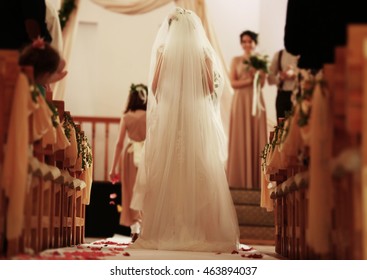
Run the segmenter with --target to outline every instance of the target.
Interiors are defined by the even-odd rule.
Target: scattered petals
[[[236,250],[234,250],[230,253],[233,254],[238,254],[240,253]]]
[[[251,258],[258,259],[263,258],[263,255],[262,254],[254,253],[255,254],[241,255],[241,257]]]
[[[114,251],[124,251],[124,248],[113,248]]]
[[[123,253],[123,256],[129,256],[131,255],[127,252]]]
[[[102,250],[103,247],[92,247],[91,250],[97,251],[98,250]]]
[[[252,247],[246,248],[242,247],[241,250],[242,251],[251,251],[255,249]]]
[[[115,245],[119,244],[119,243],[111,241],[98,241],[91,244],[96,245]]]

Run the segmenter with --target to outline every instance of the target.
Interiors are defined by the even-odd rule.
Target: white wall
[[[240,39],[239,36],[241,32],[247,29],[258,32],[259,26],[260,1],[256,0],[207,0],[206,2],[209,15],[211,21],[221,48],[223,55],[228,67],[229,67],[232,57],[243,53],[240,43]]]
[[[170,10],[174,7],[173,3],[149,13],[142,15],[131,16],[114,13],[104,9],[87,0],[80,0],[79,24],[75,41],[75,46],[72,52],[67,83],[66,82],[65,103],[67,108],[75,115],[100,116],[120,116],[124,106],[131,83],[147,83],[151,48],[160,23]],[[96,25],[95,33],[91,39],[90,32],[84,27],[89,24]],[[85,100],[88,106],[81,106],[81,100]],[[92,89],[85,84],[93,83]],[[91,42],[89,46],[85,42]]]
[[[96,5],[89,0],[80,0],[79,22],[75,44],[69,63],[69,71],[65,95],[66,109],[71,111],[75,115],[102,116],[120,116],[124,106],[131,83],[147,83],[149,63],[151,47],[160,23],[167,14],[174,6],[174,2],[146,14],[133,16],[114,13],[106,10]],[[232,57],[242,53],[239,41],[239,34],[246,28],[260,33],[260,38],[259,50],[268,53],[270,57],[278,49],[282,47],[286,6],[287,0],[206,0],[209,15],[228,66]],[[267,94],[268,88],[265,93],[270,120],[275,118],[274,101],[274,93]],[[94,26],[94,33],[87,26]]]

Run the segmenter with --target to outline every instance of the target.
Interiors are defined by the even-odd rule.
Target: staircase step
[[[260,206],[261,190],[242,189],[230,188],[231,193],[237,214],[240,230],[240,239],[245,241],[247,240],[252,242],[256,240],[260,242],[274,242],[275,233],[274,220],[274,213],[268,211]]]
[[[261,241],[268,240],[274,240],[275,235],[275,231],[274,227],[256,226],[240,225],[240,239],[243,240],[263,240]]]
[[[260,226],[274,226],[274,213],[272,212],[267,212],[266,209],[259,207],[261,206],[245,205],[235,205],[235,208],[237,213],[239,224],[245,225]]]
[[[238,189],[231,189],[231,193],[233,200],[234,204],[243,204],[256,205],[260,205],[260,198],[261,194],[260,190],[256,190]]]

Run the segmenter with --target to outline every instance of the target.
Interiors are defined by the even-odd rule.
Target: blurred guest
[[[254,67],[244,64],[254,55],[256,55],[255,50],[258,40],[258,34],[248,30],[240,34],[240,43],[243,50],[243,54],[233,58],[230,71],[230,76],[231,84],[235,91],[232,102],[230,121],[228,162],[227,169],[227,174],[229,186],[233,188],[260,188],[260,179],[261,163],[260,155],[262,150],[266,143],[267,137],[267,131],[266,114],[265,110],[258,110],[254,117],[252,113],[252,109],[254,98],[254,78],[256,70]],[[265,104],[261,93],[257,101],[261,107],[265,108]],[[265,73],[260,70],[260,81],[262,87],[265,81]]]
[[[284,49],[282,49],[274,54],[273,58],[270,65],[269,74],[267,80],[270,85],[277,85],[276,110],[277,121],[280,118],[284,118],[286,112],[291,111],[292,107],[291,96],[294,89],[296,85],[296,77],[298,57],[291,54]]]
[[[0,1],[0,32],[1,36],[0,43],[0,49],[20,49],[31,42],[38,37],[42,37],[47,42],[51,42],[52,39],[46,25],[46,9],[45,0],[9,0],[5,1]]]

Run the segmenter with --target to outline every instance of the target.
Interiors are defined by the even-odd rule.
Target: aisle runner
[[[54,249],[47,250],[37,255],[25,254],[20,255],[12,259],[23,260],[29,259],[38,260],[99,260],[120,260],[124,259],[135,260],[199,260],[228,260],[251,259],[274,259],[268,256],[265,256],[252,247],[241,244],[240,250],[226,253],[202,252],[175,251],[155,250],[129,249],[130,241],[129,237],[119,235],[115,235],[114,237],[96,241],[91,243],[83,244],[76,246]]]

